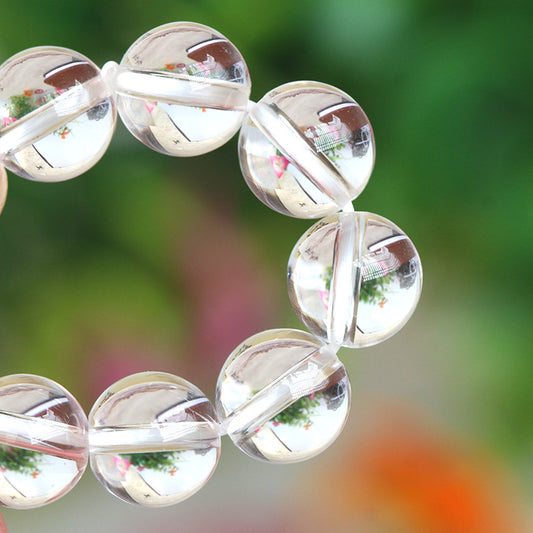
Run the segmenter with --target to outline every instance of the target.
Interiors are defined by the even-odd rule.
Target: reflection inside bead
[[[212,446],[203,449],[115,454],[98,454],[91,458],[92,469],[100,473],[97,477],[101,480],[105,478],[107,488],[122,499],[131,503],[137,503],[142,505],[158,507],[177,503],[187,498],[199,489],[210,476],[217,463],[219,450]]]
[[[303,134],[313,142],[317,152],[325,154],[336,166],[342,167],[348,159],[364,157],[370,148],[372,140],[372,131],[368,120],[358,105],[354,103],[341,101],[318,111],[317,114],[320,124],[308,127]]]
[[[330,377],[325,389],[313,392],[298,399],[272,418],[264,425],[257,429],[251,437],[252,442],[256,449],[261,451],[265,459],[275,459],[290,455],[291,462],[308,458],[310,449],[322,449],[326,441],[329,445],[330,436],[338,431],[339,426],[343,426],[347,411],[349,401],[347,392],[348,382],[344,369],[339,369],[335,375]],[[243,442],[243,449],[248,448]]]
[[[421,270],[419,258],[415,248],[409,239],[403,234],[396,232],[382,237],[384,230],[383,225],[378,221],[369,220],[367,225],[364,249],[361,260],[362,277],[359,292],[358,325],[358,333],[362,335],[370,335],[395,327],[399,320],[404,321],[418,300],[421,288]]]
[[[1,499],[0,504],[14,508],[26,508],[38,506],[47,503],[63,493],[65,487],[72,483],[79,475],[78,463],[67,453],[68,457],[44,453],[30,449],[0,444],[0,487]]]

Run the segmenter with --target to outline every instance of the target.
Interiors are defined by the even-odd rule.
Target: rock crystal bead
[[[363,212],[345,212],[322,219],[309,229],[296,244],[291,254],[288,267],[288,290],[291,303],[297,314],[310,331],[325,341],[334,345],[355,348],[376,344],[390,337],[404,326],[416,307],[422,288],[422,269],[420,259],[412,242],[395,224],[380,216]]]
[[[66,494],[77,482],[86,468],[88,457],[88,440],[87,419],[81,407],[71,394],[58,384],[46,378],[27,374],[19,374],[0,378],[0,505],[18,509],[28,509],[48,504]]]
[[[116,120],[116,111],[112,92],[105,84],[98,67],[86,57],[72,50],[56,47],[37,47],[20,52],[6,61],[0,68],[0,162],[11,171],[27,179],[49,182],[66,180],[84,173],[97,162],[106,150],[113,134]]]
[[[269,207],[283,214],[300,218],[319,218],[336,212],[343,208],[363,191],[372,171],[375,155],[374,136],[369,120],[359,105],[343,91],[326,84],[309,81],[290,82],[271,91],[256,104],[252,106],[240,132],[239,145],[240,165],[246,181],[254,194]]]
[[[240,127],[247,107],[251,84],[247,68],[243,58],[234,45],[218,32],[206,26],[190,22],[176,22],[157,27],[139,38],[128,50],[119,65],[109,63],[105,68],[109,82],[115,88],[120,116],[126,126],[135,137],[154,150],[173,156],[194,156],[216,149],[232,137]]]
[[[217,383],[216,396],[217,409],[223,424],[234,443],[244,452],[254,458],[273,463],[291,463],[305,460],[318,454],[330,445],[340,433],[348,416],[350,400],[350,386],[344,366],[332,351],[309,333],[288,329],[279,329],[259,333],[249,338],[234,350],[223,367]]]
[[[207,482],[216,467],[220,452],[220,437],[216,414],[210,402],[199,389],[181,378],[161,372],[144,372],[121,379],[105,391],[96,402],[89,415],[90,433],[90,464],[95,475],[108,491],[126,502],[151,507],[160,507],[175,504],[191,496]]]

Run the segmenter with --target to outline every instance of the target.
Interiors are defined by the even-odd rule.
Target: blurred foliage
[[[373,176],[355,208],[379,213],[396,222],[415,242],[424,262],[426,287],[419,310],[408,329],[413,343],[427,335],[449,366],[450,398],[457,396],[469,403],[452,411],[457,425],[471,423],[471,433],[511,458],[522,458],[533,442],[531,333],[531,284],[527,281],[533,266],[531,198],[532,42],[529,36],[533,7],[529,1],[460,0],[303,1],[271,0],[265,4],[238,0],[152,1],[125,0],[78,2],[34,1],[24,4],[0,0],[3,21],[24,20],[24,31],[19,24],[4,24],[0,36],[0,60],[31,46],[50,44],[74,48],[99,63],[118,59],[138,36],[155,26],[175,20],[191,20],[215,27],[236,44],[246,59],[253,81],[252,100],[276,86],[297,79],[314,79],[335,85],[355,97],[373,122],[378,152]],[[265,327],[300,326],[289,308],[284,291],[285,264],[290,250],[310,222],[290,219],[269,211],[247,190],[238,168],[235,139],[212,154],[185,160],[169,159],[142,146],[119,124],[110,148],[99,164],[77,180],[53,185],[31,183],[10,175],[10,191],[0,224],[0,371],[41,373],[64,384],[87,403],[97,394],[84,386],[94,353],[116,345],[140,347],[152,356],[153,366],[190,372],[185,377],[195,382],[193,333],[201,332],[190,275],[183,271],[192,229],[208,218],[228,221],[243,254],[231,252],[235,267],[245,260],[264,269],[253,283],[262,284],[274,299],[268,314],[257,319]],[[213,389],[220,362],[228,353],[219,353],[203,378]],[[235,345],[253,331],[236,328]],[[426,331],[423,314],[436,319]],[[203,245],[208,252],[210,235],[206,231]],[[94,357],[94,366],[106,359]]]
[[[179,460],[180,451],[175,452],[159,452],[145,453],[121,454],[121,457],[126,458],[132,466],[142,470],[143,469],[148,469],[161,472],[167,472],[172,474],[176,471]]]
[[[308,429],[313,423],[312,419],[313,411],[320,403],[320,393],[316,393],[308,396],[301,397],[271,419],[274,425],[281,424],[304,427]]]
[[[39,460],[43,455],[34,451],[4,445],[0,445],[0,468],[3,470],[8,470],[24,474],[37,476],[40,471],[38,464]]]

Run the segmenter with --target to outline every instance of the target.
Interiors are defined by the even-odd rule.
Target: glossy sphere
[[[0,159],[2,164],[18,175],[32,180],[53,182],[73,178],[85,172],[97,162],[106,150],[114,131],[116,114],[113,96],[103,81],[97,66],[84,56],[68,49],[53,47],[39,47],[26,50],[12,57],[0,67]]]
[[[47,504],[63,496],[77,483],[87,464],[88,450],[87,418],[77,401],[62,387],[53,381],[37,376],[20,374],[0,378],[0,504],[6,507],[21,509],[33,508]]]
[[[254,458],[273,463],[290,463],[305,460],[319,453],[329,446],[341,432],[349,412],[350,396],[350,387],[344,367],[335,354],[310,334],[297,330],[281,329],[263,332],[252,336],[235,349],[223,367],[218,380],[216,393],[217,409],[231,439],[244,452]]]
[[[0,213],[1,213],[5,204],[7,194],[8,186],[7,176],[5,170],[1,165],[0,168]]]
[[[124,501],[151,507],[162,507],[180,502],[199,490],[207,481],[217,465],[220,449],[220,435],[215,412],[210,402],[199,389],[181,378],[165,373],[146,372],[127,377],[115,383],[102,394],[93,407],[89,415],[91,458],[91,466],[97,478],[113,494]]]
[[[294,309],[303,322],[314,334],[332,344],[350,347],[362,347],[376,344],[392,336],[405,324],[416,307],[422,289],[422,269],[418,253],[409,238],[395,225],[383,217],[369,213],[347,212],[328,217],[313,225],[298,241],[291,254],[288,270],[288,286],[290,299]]]
[[[358,104],[349,96],[335,87],[318,82],[302,81],[289,83],[274,89],[251,108],[241,130],[239,141],[239,155],[242,172],[251,190],[263,203],[282,214],[302,218],[318,218],[337,212],[360,194],[366,185],[373,168],[375,155],[374,136],[368,119]]]
[[[209,27],[189,22],[177,22],[158,27],[139,38],[128,50],[114,74],[120,116],[127,127],[141,142],[162,153],[175,156],[194,156],[216,149],[232,137],[240,127],[247,106],[251,85],[247,67],[239,51],[222,35]]]

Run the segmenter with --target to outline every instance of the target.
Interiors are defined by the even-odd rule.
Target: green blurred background
[[[4,513],[11,532],[47,531],[99,532],[307,531],[443,533],[520,533],[532,530],[533,484],[533,351],[531,346],[532,196],[533,159],[531,155],[532,81],[531,3],[526,1],[318,0],[271,0],[266,3],[223,0],[170,1],[10,2],[1,0],[0,63],[24,48],[49,44],[75,49],[99,64],[119,59],[135,38],[152,28],[171,21],[189,20],[212,26],[230,39],[245,57],[253,82],[251,99],[257,100],[274,87],[293,80],[310,79],[333,84],[357,99],[370,118],[377,139],[376,167],[367,188],[355,202],[356,209],[378,213],[398,224],[415,242],[424,263],[425,287],[417,312],[402,332],[378,347],[341,352],[353,384],[352,412],[345,432],[323,456],[301,465],[277,468],[253,462],[224,439],[221,463],[210,483],[192,499],[171,509],[145,511],[113,499],[87,472],[78,487],[60,501],[40,510]],[[58,184],[32,183],[10,174],[8,201],[0,219],[0,374],[23,372],[45,375],[68,387],[88,412],[96,397],[114,380],[139,370],[169,370],[200,386],[212,400],[219,368],[235,346],[254,332],[275,327],[302,327],[291,310],[285,290],[285,267],[292,246],[312,222],[286,218],[261,205],[247,188],[239,170],[235,138],[212,154],[190,159],[167,158],[141,145],[120,125],[104,158],[81,178]]]

